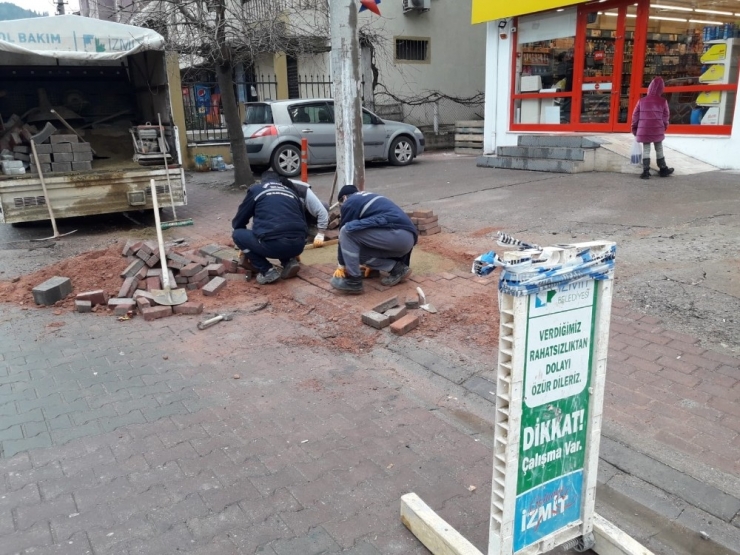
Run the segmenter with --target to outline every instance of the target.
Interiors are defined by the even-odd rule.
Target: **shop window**
[[[525,125],[554,125],[569,124],[571,119],[574,61],[574,50],[576,31],[576,8],[566,10],[518,18],[517,51],[515,62],[515,70],[513,123]]]
[[[395,38],[395,60],[398,62],[405,62],[430,63],[430,40],[427,38]]]
[[[643,88],[647,88],[654,77],[659,76],[664,79],[666,86],[665,96],[668,100],[671,112],[671,125],[732,126],[738,80],[738,59],[740,55],[740,28],[737,24],[738,9],[737,0],[681,0],[665,2],[651,2],[648,18],[646,44],[642,81]]]

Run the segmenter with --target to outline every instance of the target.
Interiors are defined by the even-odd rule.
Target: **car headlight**
[[[414,128],[414,134],[418,136],[423,137],[423,134],[421,130],[417,128]]]

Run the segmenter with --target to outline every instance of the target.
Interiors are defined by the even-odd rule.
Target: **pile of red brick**
[[[131,262],[121,274],[123,282],[117,296],[111,299],[106,291],[98,290],[77,294],[75,303],[77,312],[91,312],[96,305],[104,305],[113,310],[116,316],[129,317],[138,309],[144,319],[148,321],[176,314],[200,314],[203,310],[203,303],[189,302],[174,306],[160,305],[156,303],[152,291],[163,289],[162,270],[158,247],[155,242],[128,240],[122,251],[122,256],[126,256]],[[166,251],[166,265],[171,289],[183,288],[187,290],[201,289],[204,296],[213,296],[223,289],[230,279],[245,279],[246,270],[238,266],[238,253],[232,248],[216,245],[210,245],[199,250],[176,252],[171,244]]]
[[[419,326],[419,317],[408,313],[408,309],[418,308],[419,305],[417,299],[410,299],[406,301],[405,305],[401,306],[398,297],[392,297],[375,306],[372,310],[362,314],[362,322],[377,329],[381,329],[390,326],[391,332],[397,335],[402,336]]]
[[[438,216],[436,216],[432,210],[420,210],[406,211],[406,214],[410,217],[411,221],[415,224],[420,235],[423,236],[433,235],[441,232],[441,228],[438,221]]]

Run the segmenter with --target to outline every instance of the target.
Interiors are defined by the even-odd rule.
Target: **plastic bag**
[[[634,140],[632,147],[630,158],[630,164],[638,166],[642,165],[642,159],[643,151],[642,144]]]

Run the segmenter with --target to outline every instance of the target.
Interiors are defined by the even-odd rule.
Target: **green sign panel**
[[[552,480],[583,468],[585,455],[590,383],[594,340],[594,326],[597,292],[596,281],[587,280],[559,286],[555,289],[529,296],[520,445],[517,494],[523,493]]]

